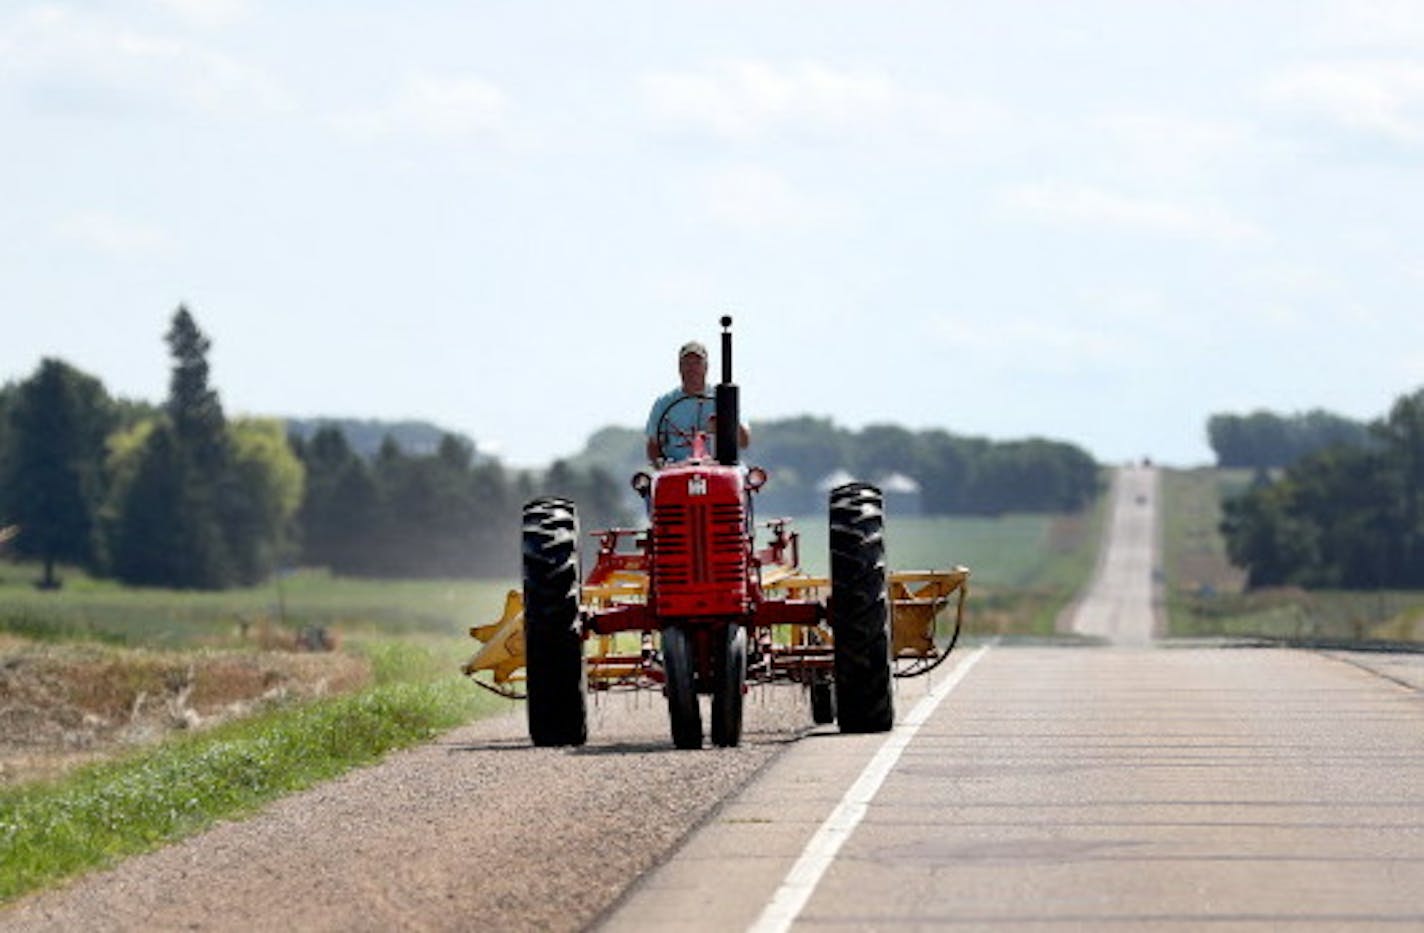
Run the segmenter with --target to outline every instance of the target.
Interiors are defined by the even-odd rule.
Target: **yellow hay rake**
[[[962,626],[970,570],[959,565],[951,570],[899,571],[888,574],[892,652],[898,677],[914,677],[934,669],[947,657]],[[479,685],[509,698],[522,698],[525,657],[523,598],[520,590],[509,590],[499,619],[469,629],[469,635],[481,645],[461,669]],[[756,642],[762,653],[761,680],[804,680],[809,671],[830,665],[833,638],[830,626],[824,620],[812,625],[794,623],[768,626],[758,632]],[[599,635],[588,638],[585,659],[590,690],[607,690],[620,687],[656,687],[657,682],[644,676],[658,647],[655,631]],[[581,606],[584,613],[647,602],[648,577],[643,571],[625,570],[613,572],[599,584],[581,586]],[[830,589],[829,577],[808,574],[790,566],[769,566],[763,569],[761,586],[766,595],[806,601],[822,601]],[[953,605],[954,612],[947,645],[940,635],[940,618]]]

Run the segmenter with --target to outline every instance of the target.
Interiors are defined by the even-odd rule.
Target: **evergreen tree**
[[[17,553],[43,561],[43,588],[58,586],[53,570],[57,561],[94,565],[96,513],[102,494],[102,460],[104,439],[113,422],[112,405],[100,382],[55,359],[44,359],[34,375],[15,389],[5,411],[5,443],[0,461],[0,524],[17,523],[22,530],[14,545]]]
[[[209,385],[209,368],[206,357],[212,343],[200,330],[187,308],[181,304],[175,313],[165,338],[173,361],[168,398],[164,407],[173,427],[177,442],[193,465],[210,477],[217,477],[227,465],[226,420],[217,394]]]
[[[211,555],[222,549],[217,523],[192,521],[192,514],[201,507],[195,500],[197,488],[174,429],[165,421],[159,421],[148,431],[132,469],[132,475],[121,490],[112,527],[110,549],[113,571],[118,578],[133,585],[165,586],[183,589],[214,588]]]
[[[162,423],[153,429],[137,453],[140,462],[126,470],[131,478],[126,487],[116,490],[111,558],[116,574],[127,582],[183,588],[221,589],[239,580],[239,562],[244,578],[255,572],[250,541],[252,510],[242,478],[235,468],[225,418],[216,392],[209,386],[206,355],[211,345],[185,306],[179,305],[165,338],[174,362]],[[142,540],[137,535],[141,528],[153,538]],[[235,552],[241,552],[241,561],[234,561]]]

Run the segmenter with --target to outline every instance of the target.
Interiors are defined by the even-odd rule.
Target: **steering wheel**
[[[702,429],[700,425],[691,429],[685,429],[672,422],[670,415],[686,403],[698,403],[712,401],[709,396],[684,394],[666,408],[659,419],[655,432],[658,448],[664,459],[668,459],[668,450],[674,440],[682,442],[691,448],[696,434]]]

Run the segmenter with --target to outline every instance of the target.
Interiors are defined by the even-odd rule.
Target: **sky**
[[[25,378],[49,355],[99,377],[113,394],[161,401],[171,365],[161,336],[181,302],[212,340],[212,379],[229,414],[422,418],[469,435],[481,450],[523,467],[574,453],[602,425],[641,426],[652,398],[676,384],[676,347],[697,338],[716,348],[718,316],[735,316],[736,374],[747,421],[812,413],[853,429],[880,422],[1002,439],[1042,436],[1078,443],[1105,463],[1144,456],[1179,465],[1209,462],[1205,420],[1216,412],[1327,410],[1372,419],[1424,378],[1424,2],[901,2],[664,2],[129,0],[52,3],[0,0],[0,381]]]

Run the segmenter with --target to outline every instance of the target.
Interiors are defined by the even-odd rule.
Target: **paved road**
[[[1115,471],[1104,545],[1093,581],[1084,597],[1076,603],[1067,625],[1071,631],[1121,645],[1146,646],[1163,630],[1155,596],[1157,543],[1159,539],[1158,504],[1158,473],[1155,469],[1129,467]]]
[[[946,692],[954,672],[940,675],[939,704],[920,725],[903,724],[889,737],[844,737],[825,731],[795,744],[693,836],[674,858],[644,880],[603,923],[607,930],[883,928],[1124,929],[1424,929],[1424,702],[1413,665],[1393,680],[1367,669],[1373,659],[1285,650],[1151,647],[1156,479],[1152,470],[1119,473],[1109,548],[1077,617],[1077,629],[1115,643],[1109,648],[994,648],[961,656],[962,677]],[[899,697],[903,715],[933,686],[911,681]],[[878,784],[863,777],[888,755],[894,764]]]

